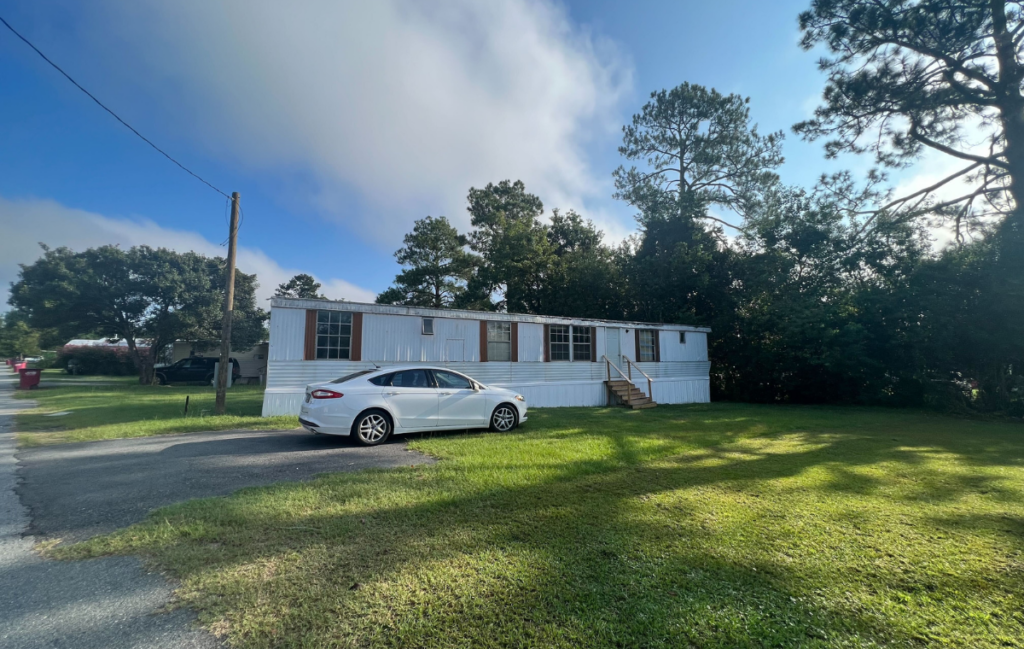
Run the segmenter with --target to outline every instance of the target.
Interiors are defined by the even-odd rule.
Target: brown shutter
[[[660,362],[660,330],[654,330],[654,358],[655,362]]]
[[[634,362],[640,362],[641,354],[640,349],[640,329],[634,329],[635,339]]]
[[[487,345],[487,321],[483,320],[480,323],[480,362],[488,362]]]
[[[314,308],[306,311],[304,350],[304,360],[315,360],[316,354],[317,311]]]
[[[595,327],[590,327],[591,343],[590,345],[591,349],[591,362],[597,362],[597,344],[596,340],[597,328]]]
[[[518,362],[519,346],[519,339],[518,322],[511,322],[511,355],[510,360],[513,362]]]
[[[543,358],[544,362],[550,362],[550,324],[543,324]]]
[[[351,336],[350,343],[350,361],[361,361],[363,321],[363,313],[357,312],[352,314]]]

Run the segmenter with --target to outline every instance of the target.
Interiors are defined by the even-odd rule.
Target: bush
[[[123,348],[81,347],[64,347],[59,351],[56,365],[65,369],[71,374],[124,376],[136,374],[138,370],[128,350]]]

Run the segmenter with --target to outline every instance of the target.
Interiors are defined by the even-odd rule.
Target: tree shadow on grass
[[[977,622],[1020,602],[1021,576],[997,573],[978,583],[984,564],[940,577],[914,578],[913,560],[926,561],[929,552],[958,552],[956,546],[907,535],[929,522],[905,497],[922,478],[943,477],[943,502],[999,484],[995,476],[946,477],[904,439],[766,429],[759,421],[733,418],[726,427],[703,420],[651,440],[650,418],[620,418],[609,431],[580,418],[560,428],[530,430],[509,447],[510,434],[478,438],[440,437],[437,448],[452,458],[436,467],[324,477],[311,484],[245,490],[232,497],[164,508],[144,524],[70,550],[70,554],[141,551],[185,580],[182,599],[200,609],[206,622],[223,624],[242,645],[354,643],[381,646],[843,646],[904,645],[994,646],[1013,624]],[[877,472],[866,476],[861,470],[879,465],[910,473],[910,485]],[[885,525],[888,517],[908,519],[892,537],[858,528]],[[488,444],[507,450],[492,457],[459,455],[455,451]],[[800,499],[781,488],[817,469],[833,479],[796,483]],[[600,453],[590,448],[562,448],[575,437],[590,439]],[[966,535],[989,519],[958,522]],[[950,444],[945,453],[962,459],[963,451]],[[881,502],[895,512],[875,512]]]

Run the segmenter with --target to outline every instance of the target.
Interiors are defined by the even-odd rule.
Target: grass
[[[68,374],[65,370],[58,368],[48,368],[41,371],[41,382],[48,384],[58,383],[77,384],[119,384],[130,385],[138,383],[138,376],[78,375],[74,375]]]
[[[16,414],[19,445],[30,446],[146,436],[162,434],[239,429],[272,429],[297,427],[295,417],[261,418],[263,391],[260,386],[233,386],[228,392],[227,415],[214,416],[215,389],[207,386],[142,386],[123,377],[102,377],[102,384],[97,377],[68,377],[57,387],[44,387],[28,392],[18,392],[17,397],[36,400],[39,408]],[[185,413],[185,398],[189,396],[189,410]],[[51,416],[62,411],[70,414]]]
[[[324,476],[311,483],[283,484],[169,507],[116,534],[49,551],[62,559],[137,553],[180,579],[179,601],[198,610],[204,625],[242,647],[1024,647],[1024,428],[1018,424],[962,420],[904,411],[711,404],[646,410],[566,409],[534,411],[527,426],[512,433],[449,434],[413,438],[411,447],[442,459],[435,465]]]

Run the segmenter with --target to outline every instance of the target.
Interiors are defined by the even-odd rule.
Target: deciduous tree
[[[123,250],[115,246],[104,246],[77,253],[67,248],[44,249],[44,255],[34,263],[21,266],[18,281],[12,284],[10,302],[27,315],[31,326],[57,328],[67,339],[88,331],[106,337],[124,339],[139,371],[140,383],[152,383],[153,367],[162,348],[176,340],[214,340],[219,338],[223,304],[224,259],[208,258],[192,252],[184,253],[141,246]],[[236,350],[249,349],[263,338],[266,314],[255,305],[256,276],[237,272],[231,347]]]

